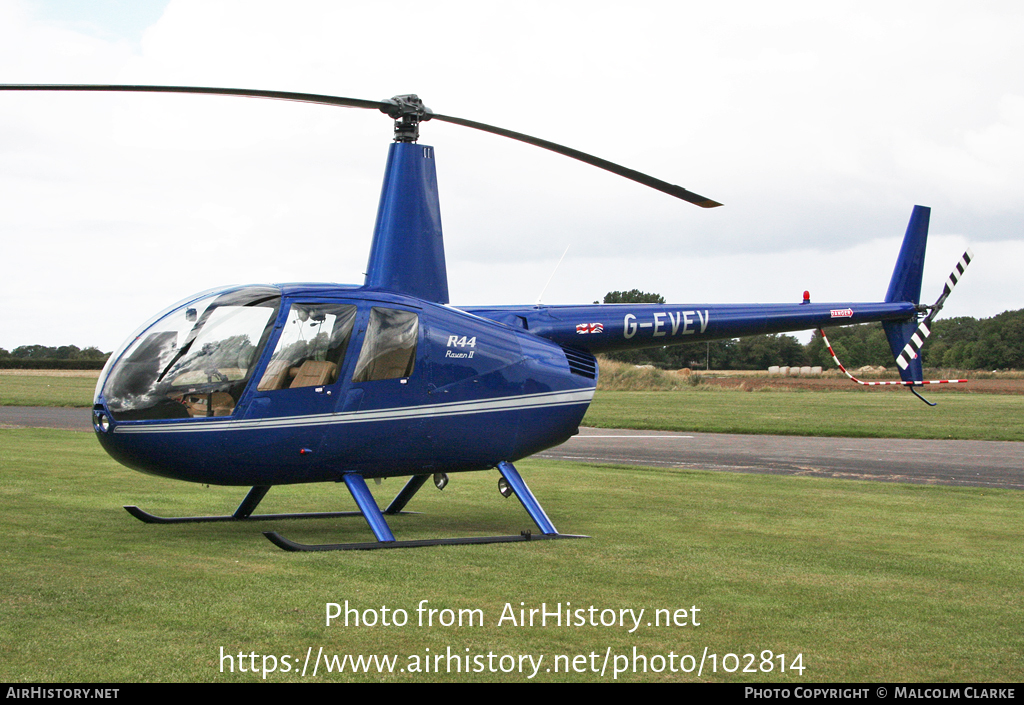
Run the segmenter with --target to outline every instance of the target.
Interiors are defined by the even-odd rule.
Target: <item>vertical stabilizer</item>
[[[930,216],[930,208],[922,206],[915,206],[912,214],[884,302],[904,302],[920,303],[920,295]]]
[[[909,302],[919,305],[931,208],[915,205],[886,295],[885,302]],[[896,321],[882,322],[893,356],[898,357],[918,328],[918,322],[915,318],[902,322]],[[906,367],[900,369],[901,378],[906,381],[923,380],[923,371],[920,356],[915,356]]]
[[[390,147],[365,282],[366,286],[400,293],[443,304],[449,303],[449,297],[433,147],[408,142],[394,142]]]

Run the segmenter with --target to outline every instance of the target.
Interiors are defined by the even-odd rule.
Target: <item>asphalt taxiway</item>
[[[914,483],[1024,489],[1024,443],[952,440],[868,439],[694,433],[582,428],[580,433],[562,445],[539,454],[535,457],[576,462],[809,476]],[[89,408],[0,407],[0,428],[39,427],[92,432]]]
[[[812,476],[866,480],[1024,489],[1024,443],[952,440],[874,439],[692,433],[583,428],[579,434],[560,446],[540,453],[537,457],[578,462]]]

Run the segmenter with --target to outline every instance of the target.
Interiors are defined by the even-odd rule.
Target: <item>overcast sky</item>
[[[375,100],[415,91],[433,110],[543,137],[624,164],[726,204],[707,211],[555,154],[449,124],[426,123],[420,143],[435,145],[452,302],[458,304],[534,303],[566,247],[569,252],[543,297],[546,303],[591,302],[611,290],[639,288],[682,303],[798,301],[806,288],[817,302],[881,300],[913,205],[933,207],[923,299],[933,302],[960,253],[970,244],[977,257],[943,314],[985,317],[1024,305],[1024,41],[1024,5],[1012,2],[502,2],[292,2],[0,0],[0,82],[180,84],[314,92]],[[152,314],[192,293],[225,284],[294,281],[362,282],[392,124],[377,112],[248,99],[167,95],[0,93],[0,227],[2,251],[0,346],[77,344],[111,350]]]

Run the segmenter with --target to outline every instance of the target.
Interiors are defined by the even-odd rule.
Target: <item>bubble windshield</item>
[[[103,396],[112,415],[118,421],[226,416],[231,416],[272,330],[280,303],[280,291],[271,287],[247,287],[194,300],[172,311],[141,332],[110,369],[102,388]]]

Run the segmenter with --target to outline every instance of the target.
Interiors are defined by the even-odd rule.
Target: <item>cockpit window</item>
[[[279,291],[268,287],[251,287],[194,301],[164,316],[141,334],[111,369],[103,388],[108,407],[116,420],[136,420],[220,416],[231,415],[273,326],[280,301]]]
[[[356,305],[295,304],[290,309],[287,322],[282,332],[273,355],[258,385],[258,391],[271,391],[332,384],[337,380],[339,369],[343,361],[356,318]]]

